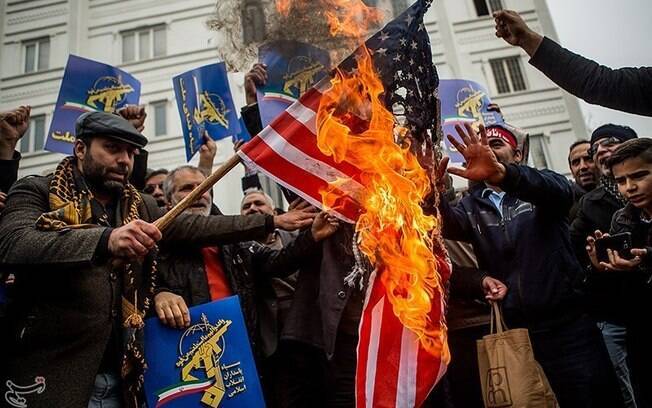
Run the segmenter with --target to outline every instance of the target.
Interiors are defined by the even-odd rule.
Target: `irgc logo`
[[[506,368],[504,367],[496,367],[488,370],[487,373],[486,390],[485,401],[487,408],[500,408],[513,406]]]

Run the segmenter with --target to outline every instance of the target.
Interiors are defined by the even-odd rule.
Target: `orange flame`
[[[446,330],[444,320],[433,322],[428,317],[433,306],[433,299],[443,300],[444,293],[433,248],[433,234],[440,232],[437,217],[425,215],[420,205],[430,191],[429,177],[407,145],[400,146],[395,142],[394,117],[385,107],[380,98],[384,90],[381,80],[375,73],[370,55],[367,50],[358,61],[357,73],[350,75],[337,71],[331,82],[332,87],[323,95],[317,115],[318,145],[321,151],[339,161],[349,161],[362,171],[361,181],[367,190],[361,200],[362,214],[356,224],[356,230],[360,235],[360,248],[377,269],[395,314],[403,324],[417,334],[423,347],[432,354],[442,356],[442,361],[448,361],[449,353],[446,344]],[[324,205],[330,206],[343,199],[341,190],[332,185],[322,193]]]
[[[276,10],[284,17],[288,17],[292,11],[297,11],[298,14],[309,13],[321,13],[329,26],[331,36],[345,36],[349,37],[360,38],[368,32],[368,28],[382,22],[383,18],[383,13],[380,9],[368,6],[361,0],[276,0]]]

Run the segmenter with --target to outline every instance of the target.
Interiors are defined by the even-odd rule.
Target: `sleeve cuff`
[[[505,165],[506,172],[505,176],[500,186],[503,190],[508,191],[514,191],[517,187],[520,180],[520,173],[518,167],[518,165],[514,164]]]
[[[94,260],[95,263],[98,264],[104,263],[106,261],[110,258],[109,243],[109,238],[114,228],[105,228],[105,229],[101,236],[95,251]]]
[[[560,47],[559,45],[548,37],[544,36],[543,40],[532,57],[530,58],[529,63],[534,66],[538,68],[546,64],[551,64],[550,56],[554,54],[554,48]]]
[[[265,222],[265,229],[266,233],[270,233],[274,231],[276,227],[274,221],[274,216],[270,215],[266,215]]]

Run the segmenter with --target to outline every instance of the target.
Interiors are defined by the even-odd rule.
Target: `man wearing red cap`
[[[449,139],[466,161],[466,168],[449,168],[448,172],[477,182],[468,194],[453,208],[444,199],[440,201],[444,238],[469,242],[473,245],[480,269],[485,270],[488,275],[505,283],[509,289],[502,302],[504,317],[510,328],[528,328],[535,357],[543,367],[561,407],[622,406],[622,398],[618,391],[616,377],[598,328],[586,314],[578,290],[583,271],[574,255],[568,232],[567,214],[573,202],[573,192],[570,182],[563,176],[548,170],[539,170],[520,164],[523,158],[514,133],[507,126],[495,125],[485,130],[481,125],[479,135],[469,124],[465,124],[466,129],[456,127],[462,142],[449,135]],[[444,158],[439,167],[441,175],[446,167],[448,159]]]

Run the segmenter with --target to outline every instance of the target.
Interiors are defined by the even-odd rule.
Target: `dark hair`
[[[625,142],[618,146],[607,161],[607,167],[611,169],[615,165],[622,163],[627,159],[636,158],[641,158],[646,163],[652,163],[652,139],[648,138],[637,138]]]
[[[589,141],[585,139],[580,139],[582,140],[578,140],[571,144],[569,148],[568,158],[569,166],[571,163],[570,155],[574,148],[580,145],[585,144],[589,144],[590,146],[590,142]]]
[[[166,169],[163,168],[155,170],[149,168],[145,177],[145,182],[146,182],[151,178],[160,175],[168,175],[169,171]]]

